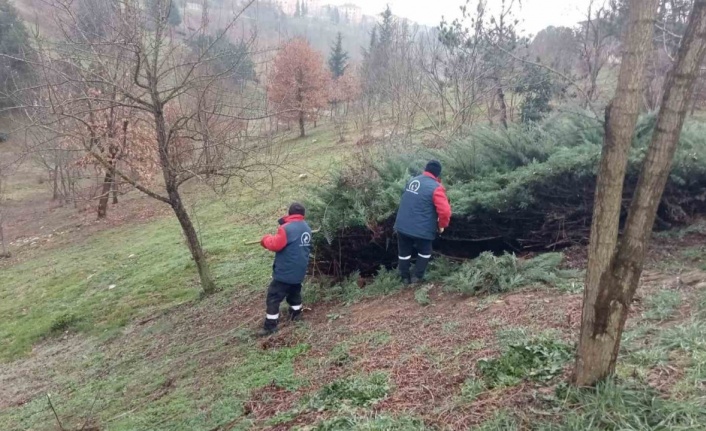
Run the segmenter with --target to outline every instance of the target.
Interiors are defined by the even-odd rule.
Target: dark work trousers
[[[431,258],[432,250],[432,240],[417,238],[398,233],[398,250],[399,266],[400,275],[405,283],[411,280],[410,272],[413,253],[416,249],[417,256],[414,275],[419,281],[423,281],[428,264]]]
[[[302,284],[289,284],[273,280],[268,289],[266,303],[267,314],[264,326],[266,330],[273,331],[276,329],[279,321],[279,310],[281,302],[286,299],[289,306],[289,317],[293,320],[297,320],[301,317],[302,301],[301,294]]]

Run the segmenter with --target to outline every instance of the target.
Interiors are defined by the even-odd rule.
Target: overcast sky
[[[448,22],[461,15],[459,8],[466,0],[329,0],[333,4],[353,3],[359,5],[367,15],[375,15],[384,10],[386,4],[390,5],[394,14],[407,18],[419,23],[431,26],[437,26],[442,16],[446,16]],[[520,19],[524,30],[528,33],[535,34],[540,30],[550,25],[559,26],[571,26],[582,20],[590,0],[522,0],[522,6],[515,15]],[[488,4],[491,8],[500,5],[500,0],[488,0]],[[477,0],[472,0],[472,4],[477,4]]]

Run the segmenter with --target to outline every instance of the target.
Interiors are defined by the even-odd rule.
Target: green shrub
[[[417,419],[405,417],[393,417],[385,415],[371,417],[363,416],[353,416],[339,417],[323,421],[314,428],[314,431],[423,431],[427,429],[422,421]]]
[[[49,330],[50,334],[60,333],[64,332],[76,326],[81,320],[81,318],[75,314],[71,312],[65,312],[55,317],[52,321]]]
[[[469,403],[474,401],[480,394],[486,390],[486,387],[484,382],[475,378],[468,378],[464,383],[461,389],[461,397],[463,401]]]
[[[437,256],[429,264],[426,275],[426,280],[432,282],[440,282],[458,270],[460,266],[458,262],[443,256]]]
[[[444,183],[454,211],[454,217],[446,235],[459,240],[477,240],[479,236],[493,238],[508,244],[539,248],[585,243],[589,233],[592,202],[603,137],[603,127],[599,120],[583,113],[563,113],[536,124],[512,126],[508,129],[483,127],[472,130],[469,135],[440,150],[419,150],[406,154],[374,153],[339,171],[332,182],[321,187],[307,204],[311,219],[321,223],[326,241],[316,238],[317,259],[328,263],[337,262],[342,253],[347,260],[339,265],[337,277],[360,268],[366,275],[372,269],[367,263],[363,269],[360,261],[378,259],[383,255],[392,262],[394,251],[393,221],[405,183],[413,175],[418,174],[428,158],[437,157],[444,165]],[[689,220],[688,216],[703,207],[696,201],[706,184],[706,125],[691,121],[684,126],[658,217],[657,227],[679,226]],[[626,199],[633,193],[648,144],[655,124],[654,115],[640,117],[629,157],[624,190]],[[576,284],[563,286],[575,290]]]
[[[342,301],[347,304],[350,304],[356,302],[362,298],[364,293],[362,289],[358,286],[358,281],[360,277],[358,272],[354,272],[341,282],[332,286],[326,287],[325,285],[317,287],[324,292],[319,291],[316,295],[311,293],[307,295],[306,290],[305,291],[304,301],[308,303],[314,303],[312,302],[308,302],[307,299],[316,297],[319,301]]]
[[[506,292],[517,289],[521,287],[539,283],[549,285],[555,284],[561,279],[574,276],[575,272],[558,269],[563,257],[562,253],[547,253],[528,260],[519,259],[513,254],[505,254],[501,256],[495,256],[489,252],[485,252],[475,259],[466,262],[454,273],[444,279],[445,288],[450,291],[473,295],[482,293],[491,294]]]
[[[427,306],[431,304],[431,300],[429,296],[429,287],[424,287],[417,289],[414,296],[417,303],[423,306]]]
[[[483,378],[488,387],[507,386],[513,386],[525,379],[540,381],[547,381],[561,374],[566,363],[573,355],[573,347],[558,341],[546,339],[538,339],[526,343],[510,345],[507,351],[497,358],[480,360],[477,365],[478,371]]]
[[[517,326],[509,326],[502,324],[503,325],[496,333],[496,338],[501,349],[505,350],[510,346],[520,344],[532,339],[536,340],[551,339],[557,339],[560,335],[560,331],[554,329],[538,330],[533,328]]]
[[[378,372],[368,375],[359,375],[337,380],[325,386],[310,399],[308,403],[309,408],[320,411],[338,408],[343,405],[347,405],[357,407],[369,407],[376,404],[387,396],[390,390],[389,379],[387,373]]]
[[[366,285],[363,290],[364,296],[369,297],[386,296],[397,292],[401,290],[403,286],[400,278],[396,270],[389,270],[381,267],[371,284]]]

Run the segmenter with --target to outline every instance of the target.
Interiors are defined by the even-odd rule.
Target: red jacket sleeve
[[[278,252],[285,248],[287,244],[287,235],[284,227],[280,226],[276,234],[274,235],[265,235],[261,241],[261,245],[268,250],[274,252]]]
[[[433,194],[433,202],[435,206],[437,212],[438,218],[438,224],[439,228],[446,228],[449,226],[452,212],[445,190],[443,186],[438,186]]]

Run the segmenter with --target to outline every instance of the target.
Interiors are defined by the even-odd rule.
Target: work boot
[[[261,329],[255,334],[259,337],[266,337],[271,335],[277,332],[278,326],[278,319],[266,319],[262,329]]]
[[[410,268],[411,270],[411,262],[408,258],[407,260],[399,259],[398,267],[402,281],[402,283],[406,286],[410,285],[411,283]]]
[[[302,321],[303,317],[302,310],[301,308],[297,310],[296,310],[291,307],[289,309],[289,319],[292,321],[297,322]]]
[[[418,256],[415,266],[415,273],[413,279],[418,280],[415,282],[420,283],[424,282],[425,274],[431,256],[427,257]]]

